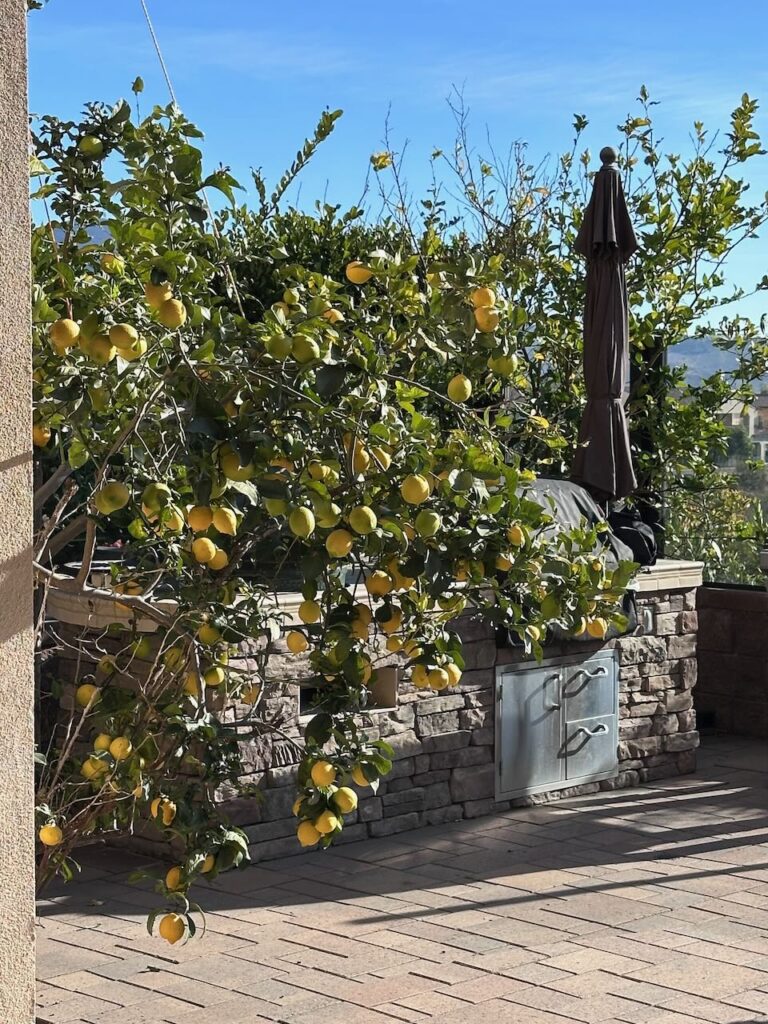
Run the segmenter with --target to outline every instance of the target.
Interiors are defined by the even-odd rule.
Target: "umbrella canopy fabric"
[[[624,265],[638,247],[626,205],[614,150],[607,146],[600,154],[603,165],[597,173],[591,198],[575,242],[575,249],[588,260],[583,337],[583,361],[587,398],[579,433],[579,444],[571,475],[572,479],[586,487],[600,500],[616,499],[631,494],[637,485],[632,462],[628,429],[624,407],[629,360],[628,304]]]

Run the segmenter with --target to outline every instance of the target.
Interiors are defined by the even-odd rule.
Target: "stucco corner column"
[[[25,0],[0,0],[0,991],[0,1021],[4,1024],[30,1024],[34,1019],[34,893],[33,760],[34,740],[33,717],[34,686],[33,657],[32,541],[31,366],[30,321],[26,13]]]

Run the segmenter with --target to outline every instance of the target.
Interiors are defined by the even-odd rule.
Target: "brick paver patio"
[[[592,1024],[754,1024],[768,1021],[768,749],[765,744],[733,739],[705,743],[696,775],[418,831],[258,865],[225,876],[198,891],[207,911],[207,933],[179,949],[146,936],[143,912],[157,897],[125,882],[125,872],[139,861],[113,851],[91,851],[85,860],[85,880],[54,892],[41,904],[38,934],[39,1019],[57,1024],[261,1024],[386,1024],[427,1021],[445,1024]]]

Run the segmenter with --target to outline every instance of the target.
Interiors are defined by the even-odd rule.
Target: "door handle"
[[[559,673],[547,677],[544,681],[543,688],[544,691],[543,696],[544,709],[547,711],[560,710],[562,706],[561,703],[557,702],[548,703],[546,691],[547,685],[551,680],[558,684],[562,681],[562,677]],[[560,699],[560,693],[558,688],[558,702]]]
[[[580,676],[584,676],[587,680],[596,678],[602,676],[607,675],[608,669],[604,666],[599,666],[592,671],[589,671],[585,669],[580,669],[571,676],[571,681],[580,677]]]
[[[576,729],[574,736],[581,734],[585,735],[588,738],[592,738],[598,735],[608,733],[608,727],[604,723],[600,723],[592,730],[590,730],[585,727],[580,727]]]

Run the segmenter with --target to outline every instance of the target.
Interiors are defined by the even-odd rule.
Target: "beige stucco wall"
[[[29,251],[27,141],[26,21],[24,0],[0,0],[0,633],[0,1023],[5,1024],[29,1024],[34,1018],[34,854],[32,757],[33,753],[33,658],[31,544],[32,520],[31,473],[31,358],[29,336]]]

